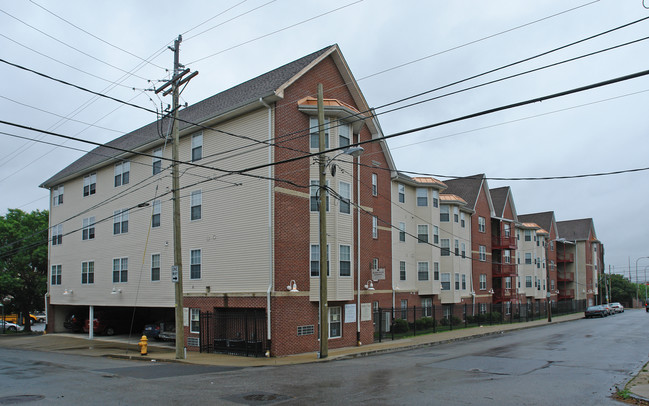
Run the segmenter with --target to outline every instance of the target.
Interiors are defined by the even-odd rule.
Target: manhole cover
[[[0,397],[0,405],[8,405],[19,404],[23,403],[32,402],[44,399],[44,395],[16,395],[13,396]]]

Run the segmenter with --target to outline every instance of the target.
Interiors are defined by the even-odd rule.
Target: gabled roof
[[[559,237],[566,240],[584,241],[589,239],[589,235],[592,233],[593,238],[597,239],[592,218],[586,218],[584,219],[561,221],[557,222],[557,229]]]
[[[266,97],[270,103],[280,98],[284,89],[312,64],[317,62],[321,58],[335,52],[340,52],[337,45],[331,45],[231,88],[194,104],[179,111],[180,122],[179,126],[181,133],[194,125],[189,123],[202,123],[244,108]],[[44,182],[41,187],[47,188],[55,186],[70,178],[95,169],[126,154],[110,148],[102,146],[94,149],[77,160]],[[158,132],[159,123],[153,122],[123,136],[109,142],[105,145],[113,146],[131,151],[140,151],[162,142]],[[338,61],[343,60],[340,55]]]
[[[467,202],[459,196],[452,194],[446,194],[446,193],[440,195],[440,201],[443,203],[462,205],[466,205]]]
[[[495,217],[500,218],[504,218],[504,214],[507,202],[510,204],[513,216],[513,221],[518,221],[518,220],[510,186],[506,186],[500,188],[490,189],[490,193],[495,213]]]
[[[445,183],[435,178],[431,177],[411,177],[404,173],[396,171],[394,171],[392,179],[395,181],[400,182],[416,187],[430,187],[436,189],[440,191],[446,189],[447,187]]]
[[[556,229],[556,224],[553,211],[548,211],[546,212],[542,212],[518,215],[518,220],[521,222],[530,222],[538,224],[540,227],[550,232],[554,223],[555,227],[555,234],[559,234]]]
[[[457,195],[463,198],[467,203],[468,207],[475,211],[481,188],[484,188],[491,215],[494,215],[494,209],[493,204],[486,179],[485,178],[485,174],[477,174],[472,176],[461,178],[452,179],[444,181],[448,188],[443,192],[445,193]]]

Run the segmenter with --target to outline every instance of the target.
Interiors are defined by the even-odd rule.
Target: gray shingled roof
[[[509,190],[508,186],[503,187],[494,189],[490,189],[490,193],[496,216],[502,218],[503,216],[506,201]]]
[[[558,236],[567,240],[587,240],[589,237],[589,233],[592,227],[594,237],[596,238],[592,218],[587,218],[583,219],[571,220],[557,222]]]
[[[545,230],[549,233],[551,230],[552,221],[554,214],[554,211],[543,212],[526,214],[517,216],[520,223],[535,223]],[[554,233],[557,233],[556,229]]]
[[[218,116],[256,101],[260,98],[268,96],[297,74],[304,68],[335,45],[331,45],[231,88],[192,105],[178,112],[180,119],[193,123],[200,123],[210,118]],[[55,186],[67,177],[83,173],[101,163],[115,158],[124,153],[102,146],[94,149],[77,160],[44,182],[40,187],[49,188]],[[155,121],[134,131],[109,142],[105,144],[127,150],[135,150],[160,139],[158,133]],[[181,121],[180,126],[181,130],[192,125]]]
[[[482,182],[485,175],[483,174],[479,174],[471,176],[443,181],[448,187],[442,194],[454,194],[461,197],[467,202],[467,206],[475,210],[475,206]]]

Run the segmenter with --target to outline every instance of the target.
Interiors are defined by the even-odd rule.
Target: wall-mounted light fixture
[[[122,289],[118,289],[114,287],[113,286],[111,293],[111,295],[117,295],[122,293]]]
[[[291,280],[288,286],[287,285],[287,290],[293,293],[298,292],[300,291],[297,289],[297,285],[295,281],[296,280]]]
[[[73,295],[73,290],[69,289],[71,290],[65,289],[63,293],[62,294],[66,296],[71,295]]]
[[[488,293],[492,295],[495,293],[493,289],[490,289]]]
[[[370,290],[371,291],[375,290],[373,284],[372,280],[368,280],[366,284],[364,286],[366,290]]]

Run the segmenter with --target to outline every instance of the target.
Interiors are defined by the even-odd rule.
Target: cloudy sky
[[[297,1],[286,0],[157,1],[153,2],[114,1],[108,2],[25,0],[0,5],[0,59],[148,108],[159,106],[162,100],[146,90],[167,77],[174,57],[166,47],[182,33],[181,62],[200,73],[183,92],[182,101],[191,104],[326,46],[338,43],[370,106],[377,107],[385,135],[632,74],[649,68],[649,19],[584,42],[390,107],[380,106],[460,81],[648,17],[649,11],[641,0],[568,0],[463,2],[364,0]],[[649,167],[649,76],[406,135],[388,141],[398,170],[444,177],[485,173],[489,178],[552,177],[601,173]],[[637,171],[613,175],[557,180],[489,180],[490,187],[511,186],[518,214],[554,210],[557,221],[593,217],[598,238],[605,244],[607,265],[628,276],[629,261],[634,279],[636,259],[649,255],[649,171]],[[0,120],[38,128],[103,143],[152,121],[155,117],[150,113],[107,100],[39,76],[2,62],[0,66]],[[90,146],[0,124],[0,214],[13,207],[28,211],[48,208],[48,192],[37,186],[83,154]],[[633,41],[639,42],[527,74],[518,74]],[[438,96],[514,75],[519,76],[444,97]],[[14,136],[26,137],[75,149],[27,141]],[[641,280],[649,258],[638,261]],[[412,106],[405,105],[434,97],[438,98]]]

